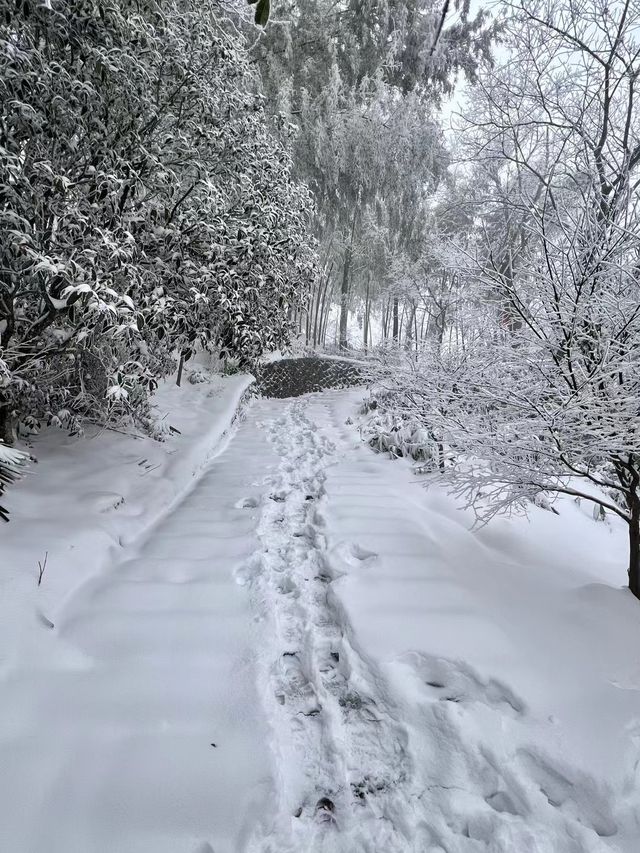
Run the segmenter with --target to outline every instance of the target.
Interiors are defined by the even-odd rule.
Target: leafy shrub
[[[305,229],[310,206],[308,190],[292,181],[289,156],[270,134],[261,96],[238,32],[225,29],[221,5],[213,0],[179,2],[118,0],[106,5],[95,0],[53,1],[37,5],[27,0],[0,0],[0,302],[0,435],[10,439],[15,418],[71,424],[87,415],[103,420],[132,416],[145,421],[147,400],[159,378],[175,368],[176,353],[187,359],[198,345],[249,361],[289,340],[291,308],[303,299],[314,268],[314,253]]]

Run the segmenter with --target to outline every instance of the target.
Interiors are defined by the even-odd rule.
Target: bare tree
[[[475,210],[476,250],[467,252],[467,264],[475,267],[477,299],[473,330],[465,331],[465,345],[428,351],[419,370],[412,364],[406,408],[426,420],[445,448],[446,470],[455,490],[468,496],[482,518],[549,491],[585,499],[625,520],[629,531],[629,588],[640,599],[640,200],[640,127],[635,92],[640,66],[640,6],[631,2],[604,3],[599,0],[536,1],[512,4],[506,28],[509,57],[504,66],[481,82],[466,130],[484,198]]]

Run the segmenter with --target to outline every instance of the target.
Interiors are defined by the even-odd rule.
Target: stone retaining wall
[[[309,357],[284,359],[262,365],[256,378],[258,391],[265,397],[283,398],[299,396],[306,393],[335,388],[343,388],[362,384],[366,381],[361,368],[352,362],[313,356]]]

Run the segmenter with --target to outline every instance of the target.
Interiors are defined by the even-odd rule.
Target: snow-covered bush
[[[8,446],[0,440],[0,496],[2,495],[6,487],[17,480],[21,475],[22,469],[27,465],[29,458],[27,454],[14,448]],[[8,512],[4,507],[0,505],[0,518],[4,521],[8,521]]]
[[[624,4],[606,8],[607,28],[598,27],[603,8],[593,0],[574,2],[535,0],[513,4],[504,32],[510,49],[509,61],[483,77],[466,114],[465,155],[475,168],[467,199],[475,217],[462,247],[465,259],[457,271],[465,277],[455,306],[455,335],[442,336],[416,354],[397,350],[381,361],[381,374],[401,389],[392,401],[393,424],[415,418],[433,435],[438,451],[438,466],[454,491],[465,496],[481,518],[532,502],[546,505],[548,495],[567,494],[595,504],[597,519],[610,512],[629,526],[629,588],[640,599],[640,204],[637,191],[640,167],[640,117],[634,84],[640,71],[640,9]]]
[[[188,379],[189,383],[193,385],[202,384],[208,382],[208,378],[205,373],[200,370],[194,370],[189,373]]]
[[[599,298],[592,292],[586,306],[573,299],[579,327],[594,329],[589,320],[595,311],[601,320],[597,338],[589,335],[590,344],[597,343],[600,354],[596,365],[586,344],[572,353],[571,368],[579,382],[567,383],[568,360],[560,359],[549,328],[547,337],[490,338],[463,352],[443,354],[431,349],[417,359],[398,352],[393,367],[397,391],[386,395],[369,415],[363,431],[371,444],[399,455],[415,455],[416,425],[422,426],[432,463],[427,470],[438,470],[454,493],[465,497],[482,520],[530,503],[550,509],[549,495],[565,494],[591,501],[597,508],[595,517],[602,518],[604,511],[620,516],[629,526],[631,566],[630,585],[635,592],[634,549],[640,530],[640,433],[638,423],[638,377],[640,373],[640,328],[636,329],[640,300],[631,311],[614,306],[624,278],[614,277]],[[632,327],[632,333],[623,346],[613,346],[624,330]],[[638,286],[630,275],[626,284],[635,293]]]
[[[420,462],[426,471],[437,464],[437,446],[433,436],[416,412],[412,412],[411,401],[405,388],[399,386],[392,390],[381,387],[373,388],[361,409],[363,417],[360,427],[360,434],[375,451],[387,453],[393,458],[407,457]]]
[[[115,1],[107,5],[93,0],[53,1],[41,4],[0,0],[0,305],[0,434],[11,441],[13,417],[63,421],[90,413],[93,418],[144,416],[145,403],[158,378],[173,369],[176,351],[187,359],[197,346],[216,348],[247,361],[288,341],[290,311],[302,298],[313,271],[313,252],[305,230],[310,201],[307,190],[291,181],[289,156],[270,134],[261,96],[238,33],[224,26],[225,16],[219,2]]]

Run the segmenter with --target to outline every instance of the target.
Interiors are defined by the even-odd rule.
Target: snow
[[[288,357],[279,350],[275,350],[272,352],[263,354],[261,361],[262,364],[267,364],[283,360],[283,359]]]
[[[153,458],[161,470],[147,486],[147,501],[130,511],[129,524],[104,524],[100,535],[95,510],[107,501],[87,491],[76,494],[70,480],[59,484],[60,459],[50,459],[42,446],[42,487],[58,488],[55,500],[65,499],[62,513],[39,530],[40,546],[49,545],[50,564],[41,589],[57,584],[58,574],[75,570],[74,589],[55,610],[53,631],[37,624],[23,613],[25,631],[44,633],[36,658],[19,649],[3,663],[1,708],[0,849],[10,851],[119,851],[131,853],[195,851],[214,826],[217,839],[231,850],[263,795],[267,775],[266,735],[257,700],[251,666],[255,642],[243,592],[231,569],[254,550],[252,510],[227,504],[230,491],[254,476],[270,457],[267,442],[247,441],[242,422],[236,429],[231,449],[206,461],[230,424],[249,379],[239,377],[188,388],[170,419],[182,429],[183,452],[177,440]],[[157,448],[102,434],[99,438],[106,477],[101,489],[118,489],[133,497],[122,508],[142,500],[141,486],[130,476],[137,457]],[[100,474],[84,455],[84,440],[75,449],[73,482],[82,490]],[[13,553],[18,554],[18,538],[29,534],[25,494],[14,500]],[[102,547],[119,528],[131,539],[135,525],[139,534],[106,565]],[[70,549],[83,550],[83,565],[62,565],[64,541]],[[157,402],[175,407],[179,396],[167,388]],[[51,493],[43,495],[38,510],[56,511]],[[10,583],[3,598],[6,603],[12,592]],[[95,541],[95,559],[88,548]],[[194,486],[194,472],[202,475]]]
[[[24,480],[10,488],[4,501],[11,514],[11,522],[1,528],[2,570],[0,577],[0,672],[11,665],[13,657],[24,658],[29,646],[36,661],[42,653],[41,644],[49,642],[38,629],[41,614],[54,623],[57,610],[79,585],[98,572],[180,500],[220,444],[235,415],[240,401],[251,382],[251,377],[240,375],[231,377],[210,376],[209,382],[177,388],[172,381],[162,382],[154,398],[156,417],[166,424],[166,439],[160,443],[144,435],[93,429],[82,437],[71,437],[62,430],[48,429],[33,439],[30,451],[38,461]],[[41,588],[36,590],[38,563],[48,558]],[[169,424],[180,432],[168,432]]]
[[[453,736],[465,746],[463,777],[468,776],[470,760],[479,778],[476,789],[464,786],[476,801],[467,805],[465,818],[477,819],[497,850],[511,849],[497,841],[502,814],[487,812],[483,801],[497,793],[519,794],[518,814],[508,818],[512,834],[520,821],[523,832],[510,840],[528,850],[637,850],[640,835],[640,625],[637,602],[626,589],[626,530],[615,517],[609,524],[594,523],[590,511],[568,500],[558,502],[559,516],[532,506],[529,518],[496,519],[481,530],[473,530],[473,519],[435,484],[425,491],[407,463],[369,454],[343,425],[341,441],[352,445],[327,479],[328,525],[334,532],[333,549],[351,568],[338,587],[355,634],[368,653],[381,662],[397,696],[404,695],[412,709],[416,752],[433,753],[433,740]],[[363,561],[352,559],[354,546],[372,554]],[[445,849],[459,848],[448,830]],[[458,809],[447,802],[441,807],[445,816]],[[453,757],[446,749],[438,758],[449,764]],[[535,841],[526,841],[526,830],[533,830]],[[450,692],[455,702],[440,701]]]
[[[640,837],[640,630],[636,601],[625,588],[625,532],[622,525],[594,523],[590,513],[569,500],[558,503],[560,516],[533,507],[529,518],[498,519],[483,529],[473,530],[473,518],[435,485],[425,491],[407,463],[372,454],[346,419],[352,419],[360,393],[326,393],[290,403],[288,413],[274,407],[271,430],[284,462],[273,490],[287,499],[264,514],[260,533],[268,556],[255,580],[255,595],[271,618],[267,695],[281,697],[271,708],[274,748],[282,777],[279,817],[270,833],[274,841],[258,850],[513,851],[636,851]],[[332,834],[314,834],[314,805],[324,795],[333,801]]]
[[[228,429],[249,379],[233,377],[159,393],[158,404],[182,433],[161,445],[113,432],[71,442],[52,432],[38,442],[39,470],[7,494],[13,521],[3,529],[0,762],[0,850],[15,853],[376,853],[604,853],[637,851],[640,834],[640,627],[637,601],[623,588],[626,540],[622,524],[594,522],[588,509],[562,500],[558,516],[533,506],[529,518],[496,519],[482,529],[435,484],[426,490],[407,462],[371,452],[352,423],[362,391],[331,391],[290,400],[258,400]],[[37,588],[37,562],[50,552],[42,586]]]

